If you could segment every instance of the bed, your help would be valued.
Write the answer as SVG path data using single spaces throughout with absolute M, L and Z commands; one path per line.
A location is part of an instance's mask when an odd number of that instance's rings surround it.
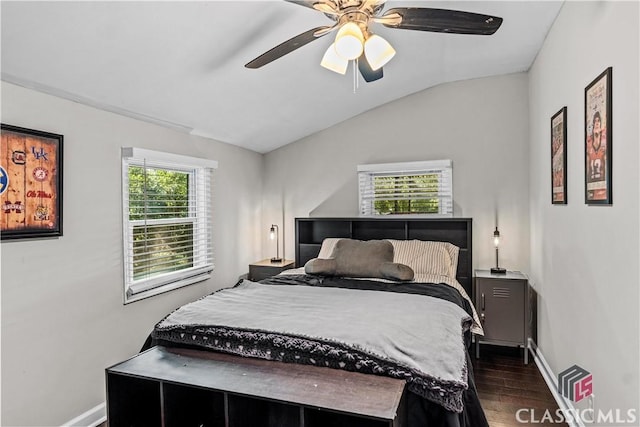
M 153 343 L 168 347 L 188 347 L 280 362 L 300 364 L 385 376 L 406 381 L 404 425 L 408 427 L 488 426 L 476 393 L 468 351 L 472 332 L 483 333 L 471 301 L 471 219 L 450 218 L 434 219 L 297 218 L 296 223 L 296 268 L 257 283 L 245 280 L 178 309 L 157 324 L 152 335 Z M 413 263 L 411 281 L 390 280 L 388 276 L 347 274 L 344 268 L 336 274 L 305 274 L 315 262 L 324 267 L 324 261 L 343 260 L 344 247 L 362 244 L 382 250 L 388 259 L 388 247 L 392 245 L 394 275 L 401 266 Z M 427 244 L 429 257 L 418 257 L 429 265 L 428 271 L 414 259 Z

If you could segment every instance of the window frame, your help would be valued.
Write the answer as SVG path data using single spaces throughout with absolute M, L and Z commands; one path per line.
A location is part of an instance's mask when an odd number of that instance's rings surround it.
M 444 218 L 453 217 L 453 173 L 452 162 L 449 158 L 442 160 L 438 160 L 376 164 L 363 164 L 357 166 L 358 182 L 358 206 L 359 216 L 364 217 L 378 218 L 382 217 L 391 218 L 414 218 L 418 217 L 439 218 Z M 411 175 L 409 174 L 421 175 L 438 174 L 441 178 L 438 182 L 438 194 L 448 193 L 450 200 L 449 206 L 450 210 L 447 212 L 447 206 L 440 201 L 438 205 L 438 213 L 426 213 L 426 212 L 403 214 L 390 214 L 376 213 L 374 206 L 375 200 L 367 200 L 363 197 L 364 183 L 367 179 L 370 187 L 375 187 L 371 182 L 376 176 L 383 176 L 384 174 Z M 444 175 L 448 175 L 447 179 L 449 184 L 448 188 L 444 188 L 447 184 L 441 180 Z M 444 197 L 438 196 L 441 200 Z
M 217 161 L 131 147 L 122 147 L 122 178 L 123 262 L 124 304 L 133 302 L 209 279 L 214 268 L 212 249 L 212 204 L 213 200 L 212 183 L 212 171 L 218 167 Z M 134 228 L 143 225 L 182 224 L 193 224 L 193 262 L 191 267 L 155 275 L 142 279 L 135 279 L 133 269 L 134 258 L 133 239 Z M 184 218 L 176 217 L 169 219 L 130 219 L 129 186 L 129 170 L 131 166 L 147 169 L 155 169 L 180 172 L 188 174 L 188 216 Z M 201 248 L 204 241 L 206 249 Z

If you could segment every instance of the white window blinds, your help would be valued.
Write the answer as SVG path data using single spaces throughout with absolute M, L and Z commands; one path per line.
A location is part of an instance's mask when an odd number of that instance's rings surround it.
M 123 219 L 124 255 L 125 303 L 208 279 L 213 268 L 211 223 L 212 225 L 212 170 L 218 166 L 215 161 L 134 148 L 122 148 L 123 172 Z
M 391 215 L 420 215 L 453 216 L 453 208 L 452 160 L 428 161 L 362 165 L 358 165 L 359 189 L 359 206 L 360 214 L 364 216 Z

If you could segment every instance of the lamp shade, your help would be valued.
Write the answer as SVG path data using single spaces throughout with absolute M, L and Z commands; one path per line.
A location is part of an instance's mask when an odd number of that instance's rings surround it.
M 335 49 L 337 54 L 344 59 L 349 60 L 354 60 L 362 55 L 364 38 L 362 31 L 358 25 L 353 22 L 348 22 L 341 27 L 336 35 L 335 44 Z
M 500 240 L 500 234 L 497 227 L 496 228 L 493 234 L 493 238 L 494 246 L 497 248 L 499 246 Z
M 274 226 L 272 225 L 270 229 L 269 236 L 271 240 L 274 240 L 276 237 L 276 231 Z
M 364 50 L 366 58 L 369 64 L 374 71 L 379 69 L 391 60 L 396 53 L 395 49 L 383 38 L 377 35 L 371 35 L 364 44 Z
M 322 68 L 323 67 L 340 74 L 345 74 L 348 66 L 348 60 L 341 57 L 337 54 L 335 47 L 335 42 L 329 46 L 322 59 L 321 64 Z

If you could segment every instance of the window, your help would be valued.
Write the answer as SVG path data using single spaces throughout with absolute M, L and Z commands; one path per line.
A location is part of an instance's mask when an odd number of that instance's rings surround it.
M 451 160 L 432 161 L 362 165 L 358 165 L 359 187 L 359 206 L 360 214 L 364 216 L 391 215 L 428 215 L 453 216 L 452 175 Z
M 212 169 L 217 168 L 217 162 L 209 160 L 133 148 L 122 148 L 123 172 L 123 212 L 125 304 L 207 279 L 213 269 L 211 226 L 212 221 L 211 210 L 212 199 L 211 192 Z

